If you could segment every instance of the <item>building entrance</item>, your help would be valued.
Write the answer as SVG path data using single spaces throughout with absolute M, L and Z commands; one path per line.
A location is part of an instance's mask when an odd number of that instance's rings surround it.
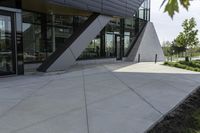
M 0 76 L 5 75 L 15 74 L 16 72 L 16 64 L 15 47 L 14 30 L 14 17 L 13 13 L 2 11 L 0 11 Z

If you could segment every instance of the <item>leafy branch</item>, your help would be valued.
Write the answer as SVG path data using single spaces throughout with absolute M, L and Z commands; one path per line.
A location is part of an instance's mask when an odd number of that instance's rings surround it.
M 164 0 L 161 5 L 161 8 L 165 3 L 166 5 L 164 11 L 165 12 L 167 12 L 172 19 L 173 17 L 177 11 L 178 14 L 179 10 L 179 5 L 183 6 L 187 11 L 190 5 L 190 0 Z

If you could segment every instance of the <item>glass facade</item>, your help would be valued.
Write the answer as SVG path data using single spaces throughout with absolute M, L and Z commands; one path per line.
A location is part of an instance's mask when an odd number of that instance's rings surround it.
M 62 47 L 73 33 L 81 24 L 87 20 L 88 16 L 60 15 L 51 13 L 49 14 L 31 12 L 23 11 L 23 34 L 24 56 L 24 63 L 30 63 L 41 62 L 45 60 L 49 56 L 58 48 Z M 146 0 L 139 9 L 137 14 L 131 18 L 125 18 L 125 19 L 114 17 L 110 22 L 89 45 L 84 51 L 79 58 L 79 60 L 86 59 L 109 58 L 116 58 L 119 49 L 121 52 L 123 57 L 127 55 L 138 35 L 144 26 L 147 20 L 149 20 L 149 0 Z M 116 39 L 116 35 L 120 35 L 120 49 L 117 48 Z
M 13 38 L 12 25 L 12 20 L 11 16 L 4 15 L 0 15 L 0 74 L 13 73 L 15 73 L 15 69 L 14 58 L 14 47 L 12 39 Z
M 149 22 L 150 18 L 150 0 L 145 0 L 139 9 L 139 18 L 144 20 L 148 20 Z
M 43 61 L 54 52 L 57 48 L 62 47 L 70 36 L 72 35 L 74 30 L 76 30 L 76 26 L 77 27 L 86 20 L 87 20 L 87 17 L 77 16 L 68 16 L 49 14 L 44 14 L 40 13 L 28 12 L 24 11 L 23 14 L 23 35 L 24 55 L 24 62 L 27 63 L 41 62 Z
M 96 49 L 95 50 L 96 45 L 90 45 L 95 43 L 92 43 L 95 42 L 96 39 L 94 39 L 87 49 L 83 52 L 83 54 L 78 58 L 81 59 L 92 59 L 101 58 L 113 58 L 117 57 L 117 53 L 119 49 L 117 49 L 116 38 L 117 35 L 120 35 L 120 43 L 121 47 L 120 51 L 121 51 L 123 57 L 125 57 L 129 54 L 128 53 L 133 46 L 138 36 L 144 27 L 147 22 L 146 20 L 141 19 L 135 17 L 131 18 L 121 19 L 119 18 L 114 20 L 109 23 L 104 29 L 101 33 L 103 32 L 103 34 L 98 35 L 98 42 L 100 42 L 100 44 L 98 44 L 98 48 L 103 49 L 103 51 L 99 53 L 105 53 L 92 56 L 93 54 L 90 53 L 95 53 Z
M 115 37 L 114 32 L 106 32 L 105 37 L 105 57 L 115 57 L 115 42 L 114 41 Z
M 13 8 L 22 9 L 22 13 L 14 10 L 6 12 L 9 14 L 4 14 L 4 11 L 0 11 L 0 76 L 3 73 L 19 73 L 23 74 L 24 70 L 24 63 L 41 63 L 46 60 L 49 56 L 68 42 L 72 34 L 76 31 L 78 27 L 85 22 L 92 13 L 74 9 L 56 6 L 51 5 L 49 9 L 43 9 L 41 4 L 39 8 L 37 3 L 42 1 L 36 1 L 32 6 L 28 1 L 22 0 L 1 0 L 0 3 L 1 6 L 9 7 Z M 140 33 L 145 25 L 150 19 L 150 0 L 145 0 L 145 1 L 138 10 L 138 12 L 131 17 L 127 18 L 114 17 L 104 28 L 88 46 L 80 56 L 78 60 L 90 59 L 107 58 L 115 58 L 120 59 L 127 56 L 131 49 L 134 45 L 137 38 Z M 32 9 L 29 7 L 35 7 Z
M 145 0 L 144 2 L 139 9 L 137 14 L 136 14 L 131 18 L 119 19 L 121 18 L 113 18 L 107 26 L 102 30 L 101 34 L 97 37 L 101 40 L 98 42 L 102 42 L 100 43 L 100 47 L 98 43 L 98 47 L 104 51 L 99 52 L 104 54 L 90 54 L 93 53 L 97 53 L 95 52 L 96 50 L 95 45 L 91 45 L 96 39 L 93 40 L 89 46 L 83 53 L 79 58 L 79 59 L 83 59 L 110 58 L 116 58 L 119 51 L 120 50 L 122 54 L 121 55 L 122 57 L 126 57 L 130 51 L 139 35 L 142 30 L 147 22 L 148 21 L 150 20 L 150 0 Z M 120 49 L 117 48 L 117 46 L 116 41 L 117 43 L 116 36 L 120 34 Z
M 137 38 L 136 37 L 135 35 L 136 35 L 138 31 L 136 31 L 138 27 L 137 26 L 139 25 L 136 25 L 136 21 L 138 21 L 138 19 L 136 18 L 132 18 L 128 19 L 125 19 L 124 28 L 124 55 L 126 55 L 129 49 L 132 44 L 133 40 Z
M 48 14 L 29 12 L 24 11 L 22 16 L 23 20 L 23 34 L 24 56 L 24 63 L 32 63 L 41 62 L 45 60 L 49 56 L 58 48 L 62 47 L 70 36 L 71 36 L 78 26 L 87 20 L 88 17 L 78 16 L 68 16 Z M 107 58 L 115 58 L 116 56 L 117 50 L 115 42 L 115 36 L 120 34 L 121 43 L 122 47 L 121 49 L 124 57 L 127 53 L 134 40 L 137 38 L 138 31 L 142 28 L 141 20 L 135 17 L 132 18 L 121 19 L 119 18 L 114 18 L 110 22 L 95 39 L 91 41 L 91 42 L 79 58 L 80 59 L 84 59 Z
M 116 57 L 116 50 L 115 39 L 115 35 L 120 35 L 120 19 L 118 18 L 113 18 L 113 20 L 111 20 L 109 24 L 105 27 L 105 57 L 109 58 Z
M 21 26 L 21 14 L 19 13 L 15 13 L 1 10 L 0 13 L 0 77 L 1 75 L 18 74 L 23 74 L 24 69 L 23 68 L 23 60 L 22 53 L 23 51 L 22 44 Z
M 24 56 L 24 62 L 27 63 L 41 62 L 45 60 L 49 56 L 58 48 L 62 47 L 73 33 L 81 24 L 87 20 L 88 16 L 61 15 L 51 13 L 49 14 L 29 12 L 23 11 L 23 34 Z M 84 51 L 78 59 L 79 60 L 87 59 L 110 58 L 116 58 L 118 52 L 120 49 L 121 56 L 124 57 L 128 55 L 128 53 L 133 46 L 134 42 L 137 38 L 139 33 L 143 28 L 149 18 L 150 20 L 149 14 L 150 8 L 149 4 L 149 0 L 145 0 L 145 1 L 138 10 L 138 14 L 136 14 L 131 18 L 120 18 L 114 17 L 110 22 L 89 45 Z M 117 48 L 116 40 L 116 36 L 120 36 L 120 48 Z
M 33 13 L 23 12 L 23 35 L 24 53 L 24 58 L 25 62 L 29 62 L 42 61 L 46 59 L 45 46 L 45 41 L 43 37 L 43 33 L 44 31 L 42 28 L 42 16 L 41 14 L 37 14 Z
M 98 58 L 100 57 L 100 50 L 101 46 L 100 37 L 99 35 L 93 40 L 92 41 L 86 49 L 85 49 L 80 57 L 81 59 L 85 59 Z

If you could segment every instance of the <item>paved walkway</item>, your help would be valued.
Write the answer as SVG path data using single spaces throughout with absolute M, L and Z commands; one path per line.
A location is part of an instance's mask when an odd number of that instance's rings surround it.
M 0 133 L 140 133 L 144 132 L 153 124 L 174 107 L 196 88 L 200 85 L 200 74 L 198 73 L 168 67 L 157 64 L 149 63 L 132 64 L 128 63 L 117 63 L 115 64 L 104 64 L 97 66 L 77 66 L 70 70 L 70 72 L 61 74 L 41 75 L 32 75 L 4 78 L 0 78 Z

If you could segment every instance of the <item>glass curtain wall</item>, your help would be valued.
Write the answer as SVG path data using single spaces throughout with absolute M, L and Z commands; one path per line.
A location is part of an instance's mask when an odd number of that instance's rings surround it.
M 138 29 L 136 27 L 136 20 L 135 18 L 131 18 L 129 19 L 125 19 L 125 24 L 124 28 L 125 26 L 124 35 L 124 55 L 126 55 L 130 46 L 131 46 L 133 41 L 136 37 L 135 34 L 138 33 L 134 30 Z
M 113 20 L 111 20 L 109 24 L 106 26 L 105 31 L 105 57 L 109 58 L 116 57 L 116 50 L 115 39 L 115 35 L 120 35 L 120 18 L 113 18 Z
M 100 35 L 99 35 L 93 40 L 92 40 L 88 47 L 85 49 L 79 58 L 80 59 L 88 59 L 99 58 L 100 56 L 101 43 L 100 40 Z
M 121 44 L 123 47 L 123 56 L 126 57 L 129 53 L 132 47 L 134 46 L 135 42 L 146 24 L 150 19 L 150 0 L 145 0 L 139 9 L 137 14 L 134 15 L 133 18 L 129 18 L 121 19 L 124 21 L 120 21 L 120 18 L 113 18 L 107 26 L 102 30 L 102 34 L 98 35 L 98 37 L 92 41 L 88 47 L 82 54 L 79 58 L 80 59 L 87 59 L 106 58 L 112 58 L 116 57 L 116 52 L 115 39 L 115 35 L 119 34 L 117 35 L 124 36 L 120 38 L 122 42 Z M 98 48 L 99 46 L 99 48 L 104 51 L 99 52 L 104 54 L 99 54 L 96 52 Z M 96 43 L 94 43 L 98 38 L 98 42 L 100 42 L 102 42 L 100 44 L 98 43 L 98 47 L 96 48 Z M 123 34 L 122 32 L 123 30 Z
M 45 60 L 49 56 L 57 49 L 63 46 L 76 29 L 84 22 L 89 18 L 86 16 L 61 15 L 51 13 L 47 14 L 31 12 L 23 11 L 23 33 L 24 55 L 24 59 L 25 63 L 30 63 L 41 62 Z M 120 36 L 120 44 L 122 52 L 121 52 L 123 56 L 127 56 L 134 44 L 143 28 L 147 22 L 150 18 L 150 0 L 146 0 L 141 6 L 136 14 L 131 18 L 120 18 L 114 17 L 109 23 L 94 40 L 92 40 L 88 47 L 84 51 L 78 59 L 85 59 L 108 58 L 115 58 L 117 51 L 115 41 L 115 36 L 118 35 Z
M 121 19 L 124 21 L 120 21 L 120 19 L 120 18 L 113 18 L 113 19 L 102 31 L 103 34 L 98 35 L 98 37 L 92 41 L 88 47 L 82 54 L 79 58 L 80 60 L 84 59 L 88 59 L 107 58 L 115 58 L 116 56 L 117 51 L 115 41 L 115 35 L 120 35 L 122 43 L 121 44 L 123 48 L 121 49 L 124 57 L 127 56 L 127 55 L 129 51 L 133 46 L 134 45 L 134 41 L 137 39 L 140 32 L 143 28 L 145 25 L 147 21 L 142 19 L 136 18 L 138 17 L 135 17 L 131 18 Z M 104 51 L 99 53 L 105 53 L 103 54 L 97 54 L 96 49 L 103 49 Z M 93 43 L 97 41 L 95 40 L 98 40 L 98 47 L 96 48 L 97 43 Z M 122 32 L 123 30 L 123 34 Z
M 70 36 L 72 35 L 74 29 L 73 26 L 73 16 L 68 16 L 52 15 L 48 15 L 47 30 L 47 49 L 46 47 L 47 52 L 47 56 L 50 56 L 54 51 L 60 47 L 62 47 Z
M 47 57 L 51 55 L 55 50 L 63 46 L 66 42 L 68 38 L 72 35 L 74 30 L 81 24 L 86 21 L 88 17 L 76 16 L 59 15 L 49 14 L 45 14 L 32 12 L 28 12 L 24 11 L 23 14 L 23 35 L 24 55 L 24 62 L 27 63 L 35 63 L 44 61 Z
M 24 53 L 24 61 L 27 62 L 31 62 L 44 61 L 46 58 L 45 47 L 44 40 L 42 37 L 42 16 L 43 18 L 42 14 L 31 13 L 27 12 L 23 12 L 23 35 Z
M 145 0 L 139 9 L 139 18 L 145 20 L 149 21 L 150 19 L 150 0 Z
M 12 20 L 11 16 L 4 15 L 0 15 L 0 75 L 8 74 L 12 74 L 15 73 L 15 63 L 14 59 L 15 59 L 14 53 L 13 36 L 13 32 L 12 28 L 13 28 Z
M 128 55 L 130 51 L 134 46 L 135 43 L 141 32 L 145 26 L 148 21 L 150 21 L 150 0 L 145 0 L 139 9 L 137 14 L 135 14 L 135 16 L 133 18 L 125 19 L 125 26 L 124 43 L 124 56 L 128 56 Z
M 84 51 L 79 58 L 79 60 L 85 59 L 89 59 L 106 58 L 112 58 L 116 57 L 116 52 L 115 39 L 115 35 L 120 35 L 120 18 L 113 18 L 110 22 L 101 32 L 90 44 Z

